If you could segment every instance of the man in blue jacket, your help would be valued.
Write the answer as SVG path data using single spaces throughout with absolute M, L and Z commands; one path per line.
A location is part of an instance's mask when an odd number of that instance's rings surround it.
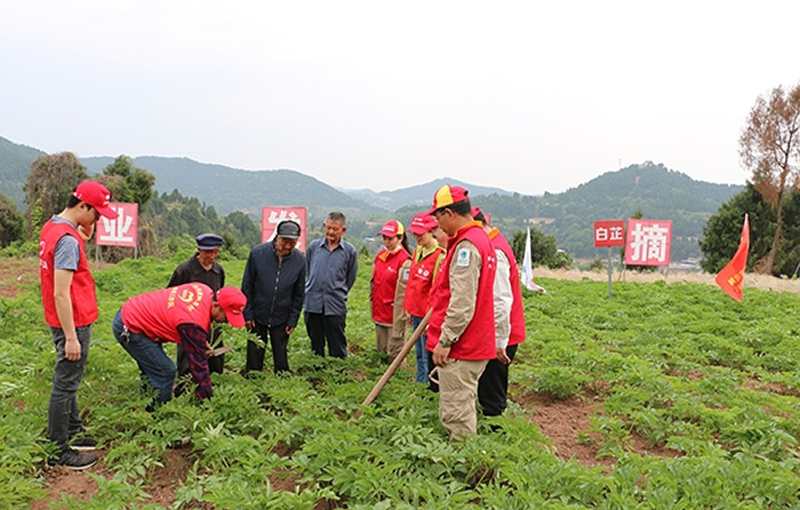
M 287 351 L 289 335 L 294 331 L 300 316 L 305 294 L 306 259 L 304 254 L 295 248 L 301 233 L 300 224 L 290 220 L 284 220 L 278 224 L 274 239 L 258 245 L 251 250 L 244 271 L 242 283 L 242 291 L 248 299 L 244 314 L 246 327 L 257 334 L 261 344 L 249 339 L 247 346 L 246 372 L 262 370 L 266 343 L 268 336 L 272 348 L 274 367 L 274 372 L 289 371 Z

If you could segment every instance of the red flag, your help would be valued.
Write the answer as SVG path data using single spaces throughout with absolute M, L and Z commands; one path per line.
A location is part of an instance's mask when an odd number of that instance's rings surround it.
M 745 217 L 739 246 L 733 258 L 718 274 L 715 279 L 716 283 L 729 295 L 734 299 L 741 302 L 743 298 L 742 292 L 744 273 L 746 267 L 749 249 L 749 224 L 748 217 L 746 214 Z

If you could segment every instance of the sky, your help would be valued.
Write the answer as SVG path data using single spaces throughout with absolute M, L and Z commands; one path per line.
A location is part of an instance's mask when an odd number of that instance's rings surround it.
M 738 140 L 754 102 L 776 87 L 794 87 L 800 80 L 797 56 L 800 3 L 796 0 L 735 2 L 710 0 L 640 1 L 426 1 L 116 0 L 4 0 L 0 10 L 0 137 L 50 153 L 69 151 L 81 156 L 173 156 L 249 170 L 292 169 L 339 188 L 395 190 L 445 177 L 526 194 L 558 193 L 628 165 L 652 161 L 706 182 L 743 184 L 749 175 L 740 164 Z

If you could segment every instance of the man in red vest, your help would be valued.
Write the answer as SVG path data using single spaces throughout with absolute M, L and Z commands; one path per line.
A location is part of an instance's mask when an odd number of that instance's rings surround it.
M 478 400 L 485 416 L 500 416 L 507 407 L 507 392 L 509 367 L 515 356 L 519 344 L 525 340 L 526 330 L 519 269 L 511 246 L 497 228 L 491 228 L 480 208 L 473 208 L 473 217 L 482 224 L 489 237 L 497 257 L 497 270 L 494 288 L 494 299 L 497 355 L 495 359 L 490 360 L 480 378 L 478 388 Z
M 428 328 L 428 348 L 433 351 L 433 362 L 437 366 L 440 394 L 439 417 L 452 438 L 462 438 L 477 433 L 477 419 L 475 403 L 478 381 L 488 361 L 496 357 L 493 290 L 496 268 L 495 254 L 488 237 L 480 223 L 473 220 L 467 189 L 446 184 L 435 193 L 432 208 L 428 213 L 436 217 L 439 225 L 449 236 L 447 250 L 434 290 L 431 319 Z
M 113 334 L 122 347 L 134 358 L 141 372 L 145 374 L 153 388 L 159 392 L 157 402 L 163 404 L 171 399 L 176 373 L 176 366 L 163 350 L 163 344 L 169 342 L 181 344 L 187 356 L 192 379 L 197 386 L 195 393 L 199 399 L 210 398 L 213 393 L 211 385 L 208 361 L 211 349 L 208 340 L 212 321 L 219 323 L 229 322 L 232 327 L 240 328 L 245 326 L 244 310 L 248 300 L 241 291 L 233 287 L 223 287 L 215 294 L 207 284 L 193 282 L 137 295 L 125 302 L 114 318 L 112 325 Z M 152 403 L 147 410 L 154 409 Z
M 114 220 L 118 215 L 110 206 L 111 193 L 101 183 L 85 180 L 74 189 L 65 209 L 59 214 L 54 216 L 43 226 L 40 237 L 40 279 L 45 320 L 51 329 L 56 351 L 56 362 L 48 410 L 48 438 L 58 445 L 60 454 L 54 463 L 76 470 L 87 469 L 99 460 L 96 455 L 80 452 L 95 449 L 98 443 L 90 437 L 74 437 L 84 431 L 77 403 L 77 391 L 82 379 L 88 356 L 92 326 L 98 315 L 94 281 L 90 272 L 85 251 L 85 243 L 93 234 L 96 223 L 101 215 Z

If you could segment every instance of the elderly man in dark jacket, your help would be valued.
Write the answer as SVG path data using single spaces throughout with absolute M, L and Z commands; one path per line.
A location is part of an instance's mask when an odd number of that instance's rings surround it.
M 262 371 L 266 341 L 268 335 L 272 349 L 275 373 L 289 370 L 287 352 L 288 338 L 296 326 L 300 316 L 305 294 L 306 260 L 304 254 L 295 248 L 301 229 L 298 223 L 290 220 L 284 220 L 278 224 L 274 239 L 254 247 L 250 252 L 243 275 L 242 290 L 248 300 L 244 314 L 247 328 L 257 334 L 261 341 L 260 345 L 248 339 L 247 352 L 246 371 Z

